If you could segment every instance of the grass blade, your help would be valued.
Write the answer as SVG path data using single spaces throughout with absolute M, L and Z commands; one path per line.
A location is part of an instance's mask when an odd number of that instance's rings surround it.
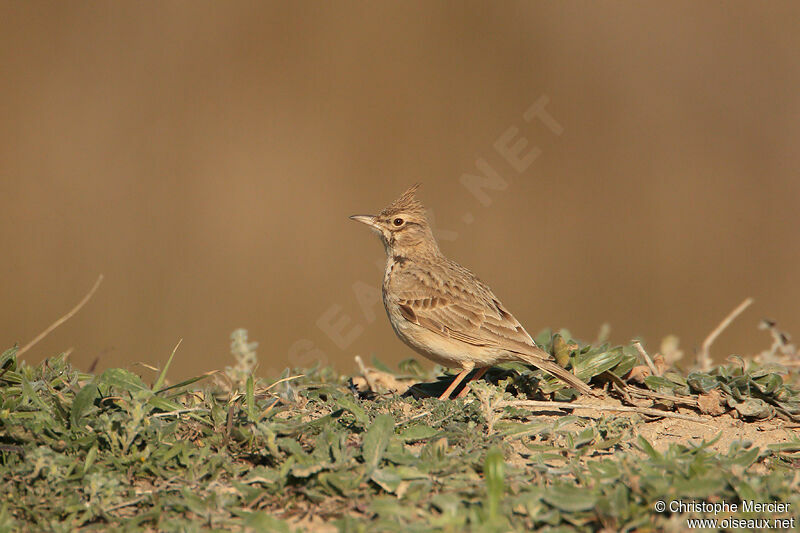
M 154 392 L 155 391 L 159 392 L 165 381 L 167 373 L 172 361 L 175 354 L 178 348 L 182 344 L 182 339 L 180 339 L 174 348 L 167 362 L 158 377 L 152 388 Z

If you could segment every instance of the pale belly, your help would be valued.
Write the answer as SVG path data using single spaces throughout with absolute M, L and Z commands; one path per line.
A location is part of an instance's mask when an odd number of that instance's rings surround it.
M 445 367 L 458 368 L 477 368 L 493 365 L 510 359 L 505 351 L 496 348 L 476 346 L 437 333 L 404 319 L 399 311 L 393 303 L 384 301 L 386 311 L 393 329 L 398 337 L 410 347 L 423 356 Z

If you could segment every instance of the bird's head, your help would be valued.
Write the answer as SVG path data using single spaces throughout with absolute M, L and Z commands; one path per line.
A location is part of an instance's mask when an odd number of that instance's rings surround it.
M 416 254 L 438 254 L 439 250 L 426 216 L 424 207 L 415 197 L 415 193 L 421 184 L 417 183 L 407 190 L 395 201 L 376 215 L 354 215 L 349 218 L 367 225 L 380 236 L 388 255 L 405 257 Z

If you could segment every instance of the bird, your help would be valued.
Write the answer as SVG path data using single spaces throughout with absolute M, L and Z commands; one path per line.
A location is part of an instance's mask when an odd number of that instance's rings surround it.
M 384 246 L 387 258 L 382 285 L 382 298 L 392 329 L 403 342 L 423 356 L 443 366 L 461 370 L 438 399 L 446 400 L 471 371 L 478 369 L 472 380 L 480 379 L 491 366 L 504 362 L 517 361 L 532 365 L 556 377 L 583 394 L 592 394 L 592 389 L 578 377 L 557 364 L 553 356 L 539 347 L 521 324 L 501 302 L 491 289 L 468 269 L 449 259 L 441 252 L 422 204 L 416 197 L 418 182 L 376 215 L 352 215 L 350 219 L 366 224 L 379 236 Z M 469 389 L 469 380 L 457 397 L 463 397 Z

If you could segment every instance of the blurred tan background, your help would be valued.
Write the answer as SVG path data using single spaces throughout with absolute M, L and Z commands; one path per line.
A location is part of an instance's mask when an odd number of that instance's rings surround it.
M 170 374 L 174 379 L 229 365 L 229 333 L 244 326 L 259 344 L 262 376 L 318 359 L 351 372 L 355 353 L 393 363 L 413 355 L 392 333 L 380 303 L 373 299 L 380 285 L 383 250 L 375 236 L 347 216 L 378 211 L 416 180 L 424 182 L 419 197 L 433 211 L 445 253 L 478 273 L 532 333 L 546 326 L 570 328 L 575 335 L 591 341 L 606 321 L 616 343 L 641 334 L 653 352 L 664 334 L 676 333 L 689 354 L 727 313 L 748 295 L 757 301 L 713 346 L 715 358 L 767 348 L 770 338 L 755 326 L 765 316 L 799 336 L 800 190 L 800 5 L 795 2 L 464 3 L 190 3 L 4 2 L 0 5 L 0 280 L 2 345 L 24 344 L 79 301 L 101 272 L 106 280 L 87 307 L 24 356 L 34 362 L 72 347 L 74 364 L 86 370 L 99 357 L 98 369 L 140 361 L 162 365 L 179 339 L 184 339 Z M 495 149 L 497 139 L 510 132 L 512 144 L 523 137 L 540 154 L 519 173 Z M 482 189 L 485 205 L 460 182 L 464 174 L 478 175 L 482 159 L 506 182 L 505 190 Z M 532 104 L 545 102 L 551 122 L 522 118 Z

